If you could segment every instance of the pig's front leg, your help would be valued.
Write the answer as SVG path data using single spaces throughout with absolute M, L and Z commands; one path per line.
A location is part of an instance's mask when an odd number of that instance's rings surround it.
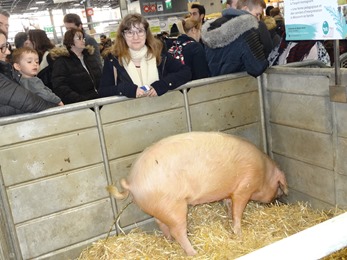
M 234 194 L 232 197 L 232 214 L 233 230 L 236 235 L 241 236 L 242 234 L 241 225 L 241 221 L 243 213 L 244 210 L 249 200 L 249 196 L 245 196 L 245 194 L 241 195 L 237 194 L 238 195 Z

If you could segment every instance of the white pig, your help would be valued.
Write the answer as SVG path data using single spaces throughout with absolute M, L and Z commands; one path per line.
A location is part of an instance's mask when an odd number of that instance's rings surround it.
M 233 229 L 236 234 L 241 234 L 241 220 L 243 212 L 249 200 L 253 200 L 268 203 L 284 193 L 288 192 L 285 176 L 268 156 L 259 150 L 256 146 L 245 140 L 235 136 L 218 132 L 191 132 L 165 138 L 144 150 L 132 165 L 129 176 L 120 181 L 124 191 L 120 193 L 115 186 L 111 185 L 106 188 L 116 199 L 124 199 L 131 193 L 134 201 L 143 211 L 154 217 L 163 233 L 168 239 L 172 237 L 178 242 L 188 255 L 196 255 L 195 251 L 187 237 L 187 217 L 188 205 L 194 205 L 228 199 L 232 201 L 232 215 Z

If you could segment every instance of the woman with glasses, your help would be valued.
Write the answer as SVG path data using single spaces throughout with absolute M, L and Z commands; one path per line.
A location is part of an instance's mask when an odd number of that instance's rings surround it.
M 56 106 L 55 104 L 46 101 L 41 98 L 23 87 L 19 85 L 20 74 L 14 71 L 12 65 L 6 62 L 6 56 L 10 54 L 9 47 L 9 43 L 7 43 L 7 36 L 5 32 L 0 29 L 0 117 L 13 115 L 17 114 L 37 112 Z
M 115 42 L 106 54 L 99 93 L 103 96 L 110 96 L 114 95 L 125 96 L 132 98 L 147 96 L 153 97 L 162 95 L 168 91 L 174 89 L 187 82 L 191 79 L 191 73 L 190 69 L 167 53 L 162 51 L 163 46 L 160 40 L 154 38 L 150 30 L 148 21 L 141 14 L 128 14 L 122 21 L 119 27 Z
M 67 104 L 84 101 L 98 98 L 98 88 L 101 76 L 101 70 L 99 66 L 95 61 L 92 55 L 94 51 L 94 47 L 89 45 L 85 46 L 85 40 L 83 31 L 79 29 L 72 29 L 65 32 L 63 43 L 65 47 L 56 47 L 50 51 L 50 55 L 53 60 L 52 81 L 52 89 L 54 93 L 60 97 L 64 104 Z

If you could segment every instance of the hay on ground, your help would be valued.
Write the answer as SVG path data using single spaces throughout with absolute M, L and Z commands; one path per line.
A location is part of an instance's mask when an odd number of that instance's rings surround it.
M 327 211 L 315 210 L 304 203 L 290 204 L 274 203 L 268 205 L 250 202 L 245 209 L 242 220 L 242 237 L 238 237 L 232 233 L 231 220 L 227 213 L 226 209 L 222 203 L 217 202 L 206 204 L 190 207 L 188 217 L 188 235 L 193 247 L 197 250 L 198 254 L 193 257 L 186 256 L 183 250 L 177 242 L 166 240 L 159 230 L 152 233 L 146 233 L 138 229 L 132 231 L 126 235 L 111 236 L 107 240 L 103 239 L 95 242 L 89 247 L 82 251 L 78 259 L 85 260 L 138 259 L 232 259 L 242 256 L 272 243 L 327 220 L 344 212 L 339 209 Z M 336 259 L 346 259 L 347 251 L 347 247 L 325 258 L 325 260 Z

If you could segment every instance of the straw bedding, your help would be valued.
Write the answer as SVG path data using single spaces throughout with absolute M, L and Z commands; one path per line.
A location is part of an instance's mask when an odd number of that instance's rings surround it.
M 274 203 L 268 205 L 250 202 L 245 209 L 242 221 L 242 237 L 238 237 L 232 233 L 231 224 L 231 220 L 228 216 L 226 209 L 222 203 L 217 202 L 190 207 L 189 211 L 188 222 L 189 238 L 194 248 L 197 250 L 198 254 L 193 257 L 187 257 L 179 244 L 173 241 L 169 241 L 164 238 L 160 231 L 156 231 L 153 233 L 146 233 L 138 229 L 132 231 L 126 235 L 111 236 L 111 237 L 97 241 L 87 248 L 83 250 L 78 259 L 84 260 L 137 259 L 234 259 L 310 227 L 343 213 L 342 209 L 336 209 L 328 211 L 315 210 L 304 203 L 290 204 Z M 347 259 L 347 247 L 325 258 L 325 260 L 336 259 Z

